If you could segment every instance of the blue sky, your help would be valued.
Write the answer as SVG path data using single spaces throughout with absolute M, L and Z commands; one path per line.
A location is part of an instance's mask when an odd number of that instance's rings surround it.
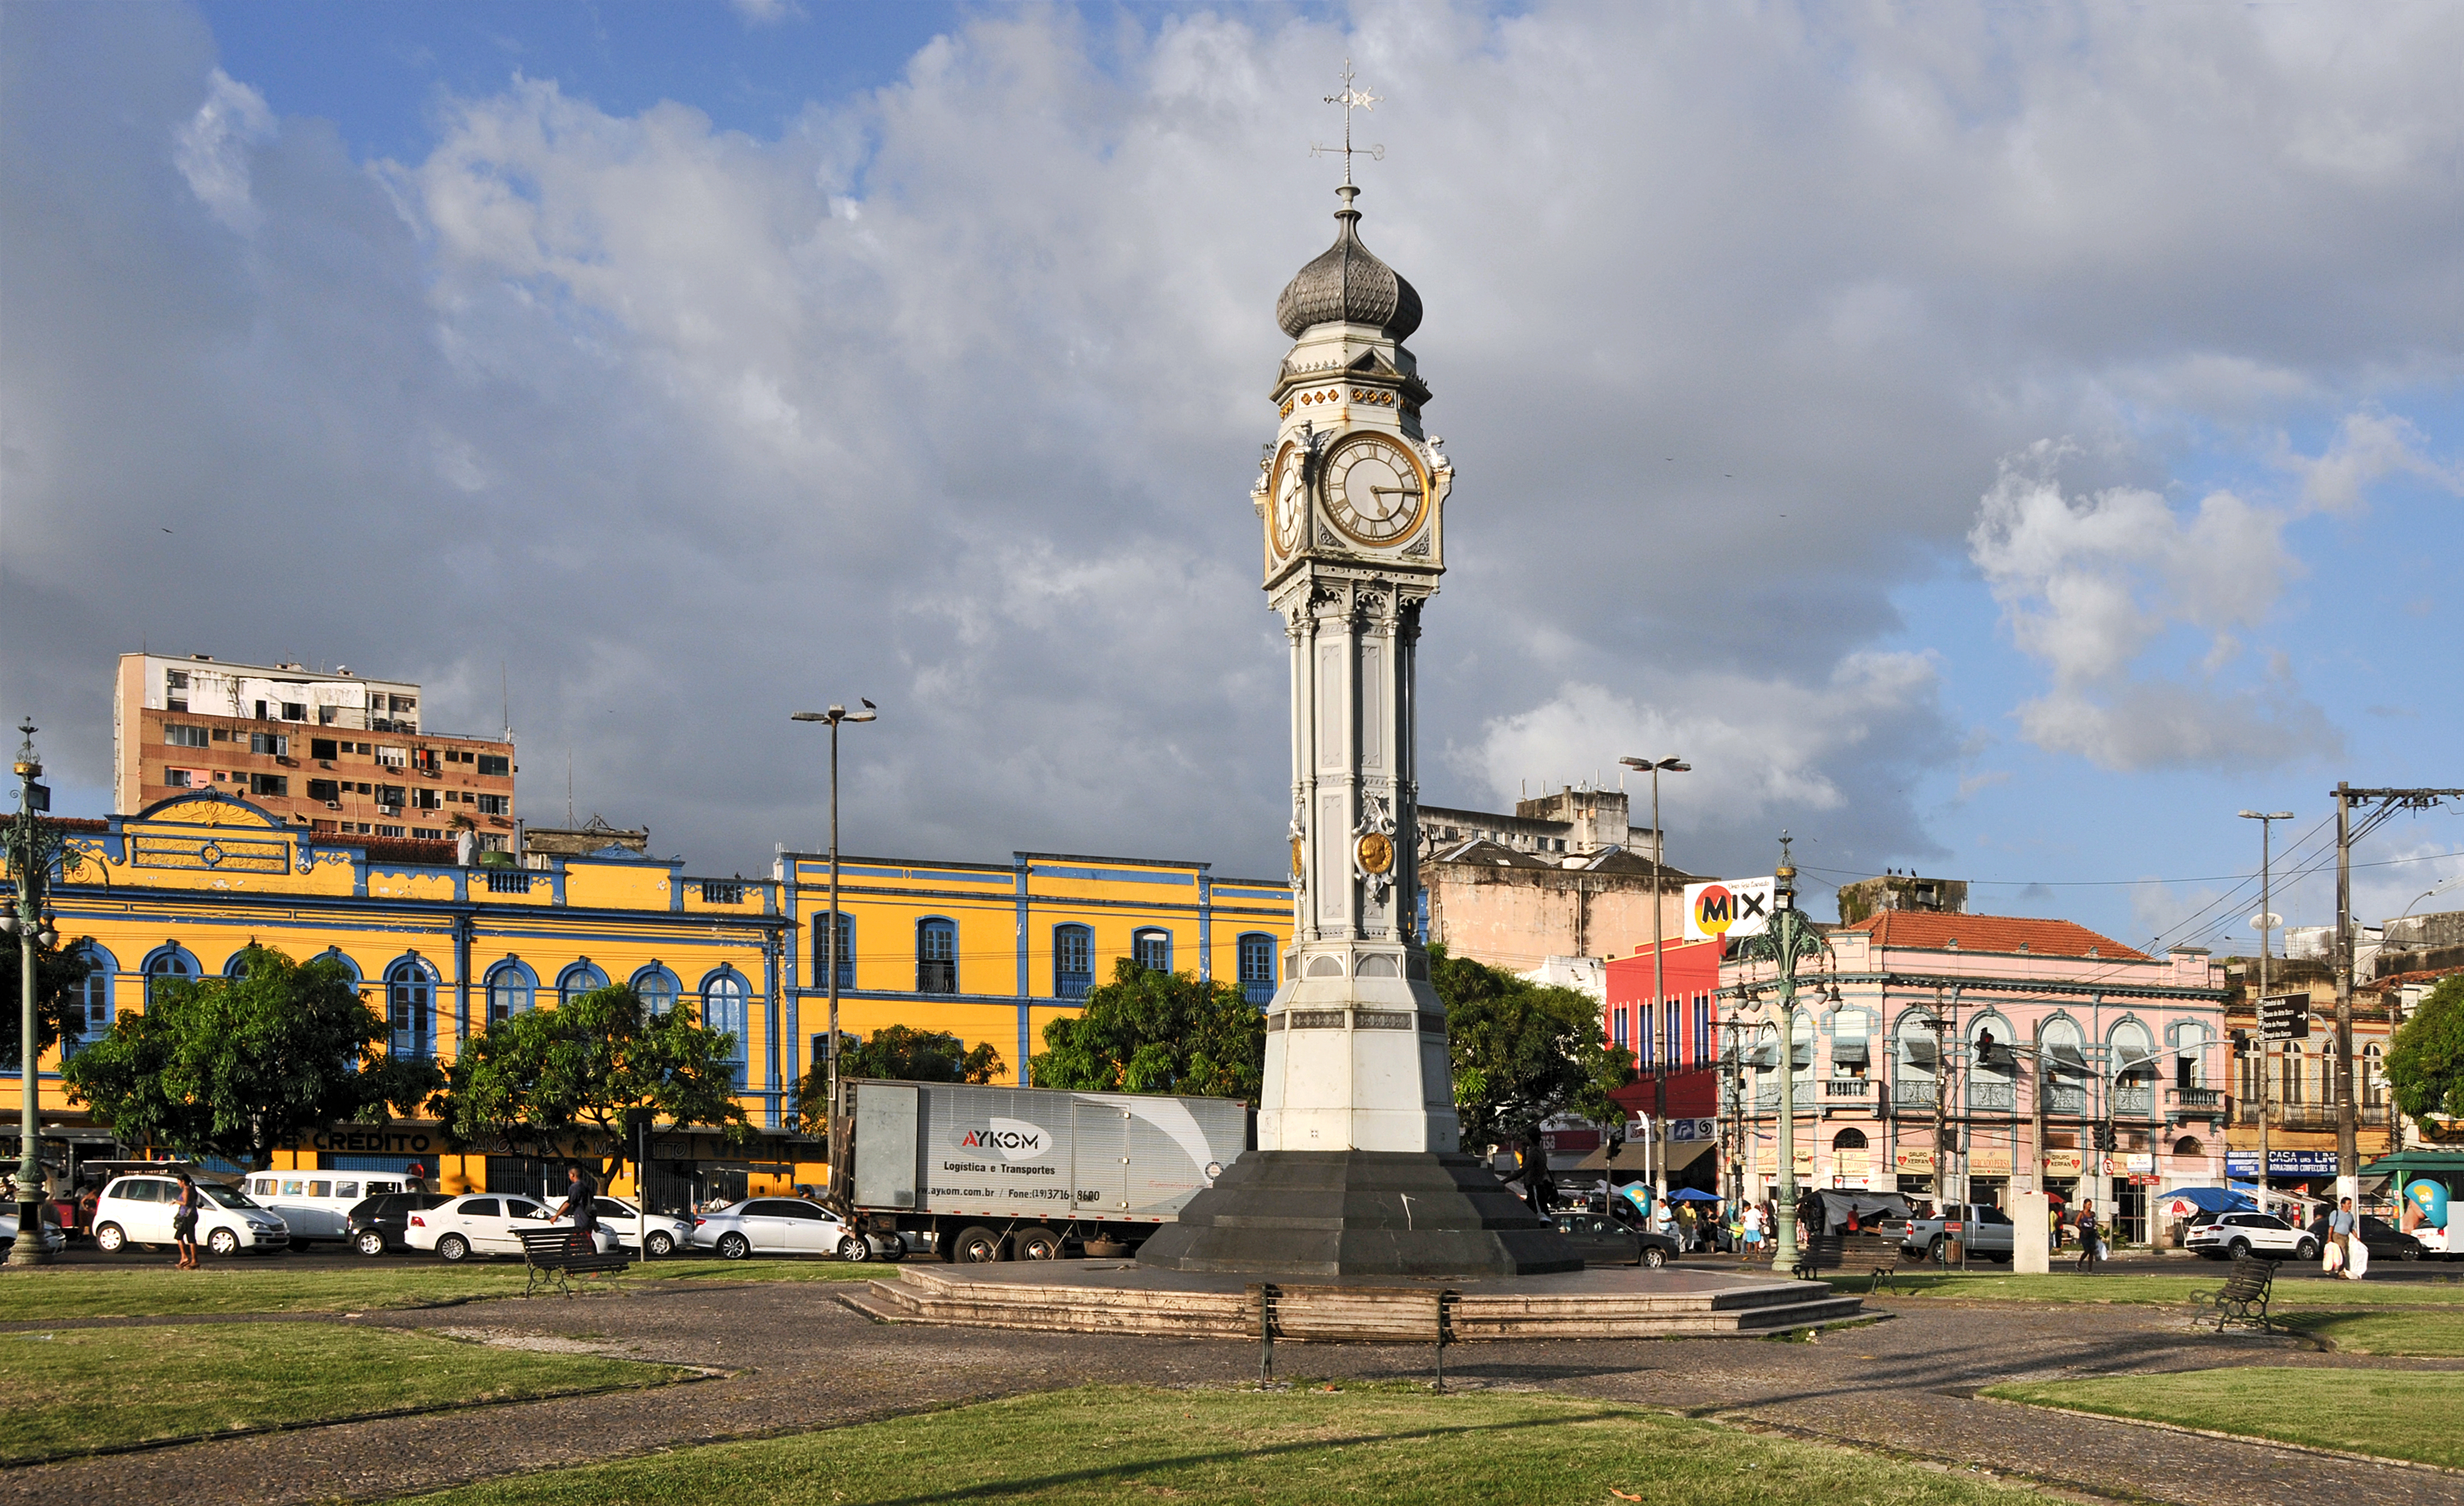
M 804 702 L 869 695 L 886 714 L 849 748 L 851 846 L 986 859 L 1019 848 L 1162 853 L 1272 873 L 1283 818 L 1281 643 L 1258 595 L 1247 489 L 1275 361 L 1274 294 L 1331 234 L 1328 94 L 1346 55 L 1384 100 L 1364 122 L 1366 239 L 1420 288 L 1430 317 L 1414 340 L 1458 469 L 1448 578 L 1423 640 L 1425 798 L 1485 807 L 1654 752 L 1695 761 L 1666 791 L 1671 861 L 1705 873 L 1765 872 L 1783 827 L 1817 879 L 1909 868 L 1978 881 L 1977 908 L 2072 917 L 2123 938 L 2246 946 L 2255 806 L 2323 819 L 2333 783 L 2461 785 L 2452 576 L 2464 548 L 2464 262 L 2456 244 L 2459 13 L 2426 8 L 1939 9 L 1921 30 L 1830 7 L 1523 6 L 321 5 L 215 2 L 0 11 L 0 696 L 41 720 L 65 805 L 103 805 L 111 655 L 134 647 L 352 664 L 420 680 L 449 723 L 488 728 L 510 678 L 530 813 L 560 818 L 568 753 L 580 801 L 715 872 L 765 870 L 773 843 L 819 841 L 811 747 L 784 718 Z M 2463 870 L 2464 817 L 2400 818 L 2359 855 L 2365 920 Z M 2294 925 L 2324 922 L 2331 890 L 2313 877 L 2277 898 Z

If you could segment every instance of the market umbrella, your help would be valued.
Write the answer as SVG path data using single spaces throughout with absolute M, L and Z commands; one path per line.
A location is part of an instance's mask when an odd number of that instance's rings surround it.
M 1670 1192 L 1668 1196 L 1671 1201 L 1720 1202 L 1719 1197 L 1715 1194 L 1691 1189 L 1681 1189 Z

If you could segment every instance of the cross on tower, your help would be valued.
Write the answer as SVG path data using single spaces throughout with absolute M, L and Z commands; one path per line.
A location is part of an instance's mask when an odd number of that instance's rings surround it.
M 1382 161 L 1385 149 L 1381 143 L 1354 149 L 1352 135 L 1352 111 L 1355 106 L 1364 111 L 1371 111 L 1382 98 L 1364 89 L 1354 87 L 1354 75 L 1351 60 L 1347 57 L 1342 78 L 1345 87 L 1339 95 L 1325 97 L 1324 103 L 1342 105 L 1344 112 L 1344 140 L 1341 148 L 1313 143 L 1310 150 L 1312 157 L 1339 153 L 1344 157 L 1346 186 L 1353 185 L 1352 159 L 1355 154 L 1368 155 L 1375 161 Z

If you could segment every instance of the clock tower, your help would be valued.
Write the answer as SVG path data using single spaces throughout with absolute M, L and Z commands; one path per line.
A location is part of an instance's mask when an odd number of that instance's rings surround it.
M 1553 1228 L 1503 1188 L 1482 1159 L 1463 1153 L 1454 1106 L 1446 1020 L 1418 928 L 1416 656 L 1422 614 L 1445 569 L 1443 517 L 1454 468 L 1421 418 L 1430 394 L 1404 341 L 1422 321 L 1419 293 L 1361 243 L 1356 187 L 1346 173 L 1333 245 L 1301 270 L 1277 299 L 1277 321 L 1293 341 L 1273 381 L 1277 437 L 1265 447 L 1251 499 L 1262 521 L 1265 590 L 1286 631 L 1290 667 L 1290 854 L 1295 915 L 1280 988 L 1269 1008 L 1257 1143 L 1139 1250 L 1141 1262 L 1174 1269 L 1326 1275 L 1508 1275 L 1578 1269 L 1582 1263 Z M 1367 103 L 1348 81 L 1343 104 Z

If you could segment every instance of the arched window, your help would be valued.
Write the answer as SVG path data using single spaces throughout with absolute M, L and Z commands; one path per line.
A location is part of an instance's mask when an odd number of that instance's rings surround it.
M 390 966 L 385 973 L 389 1032 L 389 1049 L 394 1056 L 409 1059 L 424 1059 L 433 1055 L 433 1021 L 432 1013 L 435 974 L 421 959 L 408 955 Z
M 517 960 L 509 959 L 495 966 L 486 975 L 487 1002 L 486 1025 L 493 1025 L 533 1009 L 536 1001 L 537 979 L 529 968 Z
M 1093 984 L 1093 943 L 1091 928 L 1082 924 L 1064 924 L 1055 927 L 1053 934 L 1054 996 L 1059 999 L 1081 1000 L 1087 997 Z
M 2281 1080 L 2278 1100 L 2284 1105 L 2299 1105 L 2304 1102 L 2302 1089 L 2304 1054 L 2301 1044 L 2297 1041 L 2284 1041 L 2282 1045 L 2280 1063 Z
M 1253 932 L 1241 935 L 1238 944 L 1238 964 L 1241 985 L 1247 1001 L 1262 1008 L 1271 1003 L 1277 987 L 1277 940 L 1270 934 Z
M 1921 1012 L 1912 1012 L 1902 1016 L 1896 1036 L 1901 1076 L 1931 1079 L 1938 1071 L 1938 1041 L 1931 1017 Z
M 2200 1140 L 2194 1136 L 2184 1136 L 2174 1141 L 2170 1153 L 2178 1157 L 2201 1157 L 2205 1155 L 2204 1146 Z
M 310 960 L 319 963 L 328 963 L 341 967 L 356 990 L 363 980 L 362 971 L 355 961 L 337 947 L 329 945 L 327 949 Z
M 1172 937 L 1168 931 L 1155 928 L 1141 928 L 1133 933 L 1133 955 L 1141 967 L 1157 971 L 1172 971 Z
M 836 926 L 832 927 L 833 912 L 824 911 L 814 917 L 813 977 L 814 987 L 826 990 L 829 986 L 829 968 L 832 936 L 835 931 L 838 984 L 840 991 L 851 991 L 855 986 L 854 918 L 846 912 L 835 912 Z
M 731 1057 L 735 1087 L 741 1092 L 745 1084 L 749 1034 L 749 983 L 745 976 L 727 966 L 702 979 L 703 1022 L 708 1028 L 729 1034 L 733 1042 Z
M 223 965 L 222 975 L 226 978 L 235 980 L 245 978 L 249 952 L 256 944 L 252 941 L 250 945 L 232 952 Z
M 2385 1102 L 2384 1055 L 2382 1046 L 2374 1042 L 2364 1047 L 2361 1092 L 2363 1104 L 2367 1107 L 2383 1107 Z
M 917 965 L 917 992 L 927 993 L 951 994 L 957 993 L 957 927 L 954 921 L 943 918 L 928 918 L 918 922 L 916 946 Z
M 1831 1017 L 1831 1035 L 1832 1073 L 1834 1077 L 1863 1078 L 1870 1068 L 1870 1042 L 1873 1016 L 1863 1009 L 1851 1007 L 1833 1011 Z
M 607 986 L 608 980 L 604 971 L 584 958 L 566 968 L 560 975 L 558 981 L 559 1004 L 563 1004 Z
M 1970 1020 L 1966 1031 L 1969 1052 L 1967 1090 L 1971 1110 L 2008 1112 L 2015 1110 L 2017 1059 L 2013 1049 L 2014 1031 L 2008 1018 L 1990 1011 Z
M 78 943 L 74 953 L 88 964 L 89 971 L 76 989 L 76 1021 L 81 1031 L 77 1039 L 64 1043 L 64 1057 L 73 1057 L 109 1033 L 113 1019 L 113 990 L 117 968 L 116 958 L 105 949 L 90 939 Z
M 192 979 L 201 975 L 201 968 L 197 958 L 176 942 L 170 942 L 149 954 L 143 965 L 147 1003 L 151 1004 L 156 996 L 160 981 L 167 979 Z
M 655 960 L 636 973 L 630 981 L 631 988 L 644 1003 L 649 1014 L 653 1017 L 664 1016 L 671 1010 L 681 990 L 681 983 L 674 973 Z
M 1834 1150 L 1863 1149 L 1868 1148 L 1868 1138 L 1862 1130 L 1852 1127 L 1840 1130 L 1834 1138 L 1832 1143 Z

